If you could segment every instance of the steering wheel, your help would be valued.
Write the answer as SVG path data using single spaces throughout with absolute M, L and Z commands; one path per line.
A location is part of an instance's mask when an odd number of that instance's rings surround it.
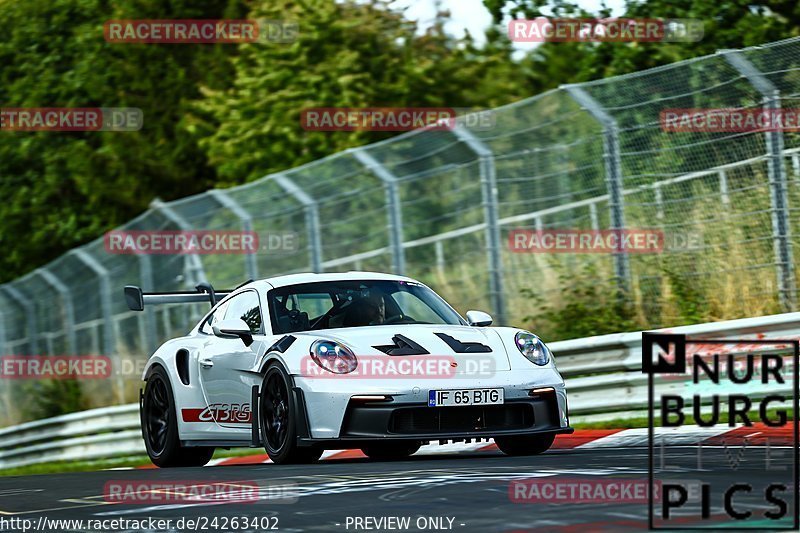
M 399 314 L 394 316 L 386 318 L 383 323 L 385 324 L 408 323 L 416 322 L 417 321 L 407 315 Z

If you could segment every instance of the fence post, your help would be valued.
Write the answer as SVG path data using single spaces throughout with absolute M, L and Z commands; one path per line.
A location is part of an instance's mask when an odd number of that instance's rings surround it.
M 563 85 L 563 89 L 603 127 L 604 151 L 603 155 L 604 161 L 606 183 L 609 199 L 611 229 L 621 231 L 625 229 L 623 186 L 618 126 L 616 120 L 606 112 L 602 105 L 579 86 L 575 85 Z M 630 273 L 629 258 L 626 252 L 621 250 L 613 252 L 615 274 L 620 291 L 625 294 L 629 293 L 630 279 Z
M 436 240 L 435 243 L 435 254 L 437 270 L 440 275 L 444 275 L 445 264 L 445 260 L 444 249 L 442 240 Z
M 25 315 L 28 338 L 28 344 L 30 351 L 30 355 L 38 355 L 38 335 L 37 331 L 35 309 L 34 305 L 30 300 L 26 298 L 24 294 L 10 284 L 0 285 L 0 290 L 3 290 L 12 300 L 16 301 L 23 310 Z
M 363 148 L 350 150 L 354 157 L 382 181 L 386 194 L 388 226 L 392 250 L 393 272 L 400 275 L 405 275 L 405 255 L 403 245 L 402 207 L 400 202 L 398 190 L 398 178 L 387 169 Z
M 780 303 L 785 312 L 797 310 L 796 289 L 790 232 L 786 173 L 783 158 L 784 139 L 782 130 L 773 128 L 764 132 L 766 143 L 772 217 L 774 251 L 776 260 Z M 780 93 L 777 87 L 742 54 L 735 50 L 725 50 L 718 52 L 762 95 L 763 111 L 770 115 L 779 114 L 781 109 Z
M 284 174 L 278 173 L 270 176 L 285 192 L 295 198 L 304 207 L 306 215 L 306 224 L 310 250 L 310 260 L 312 271 L 318 273 L 323 272 L 320 228 L 319 219 L 318 202 L 309 195 L 292 180 Z
M 197 254 L 187 254 L 185 257 L 185 265 L 184 267 L 187 278 L 186 283 L 192 290 L 199 283 L 208 282 L 201 259 Z M 193 229 L 191 225 L 173 209 L 170 206 L 159 199 L 155 199 L 150 203 L 150 208 L 161 213 L 166 218 L 176 225 L 181 231 L 190 231 Z
M 81 248 L 76 248 L 67 253 L 72 254 L 88 268 L 96 274 L 99 282 L 101 309 L 104 324 L 103 349 L 105 355 L 110 358 L 114 358 L 117 362 L 116 369 L 117 393 L 119 402 L 124 401 L 124 391 L 121 370 L 121 360 L 120 355 L 116 350 L 116 324 L 113 319 L 112 308 L 112 294 L 110 282 L 110 271 L 88 252 Z
M 227 193 L 223 190 L 217 189 L 208 190 L 208 194 L 214 199 L 223 207 L 231 211 L 240 220 L 243 232 L 253 232 L 253 226 L 252 217 L 248 211 L 246 210 Z M 257 257 L 257 249 L 251 253 L 245 253 L 245 274 L 248 279 L 258 280 Z
M 589 204 L 590 223 L 592 230 L 599 231 L 599 219 L 597 210 L 597 206 L 595 202 Z
M 656 220 L 662 221 L 664 218 L 663 193 L 660 185 L 656 184 L 653 188 L 656 211 Z
M 726 171 L 721 169 L 718 173 L 721 199 L 724 206 L 728 207 L 730 203 L 728 183 Z
M 75 318 L 73 302 L 71 293 L 67 286 L 56 276 L 45 267 L 34 270 L 44 281 L 48 285 L 54 289 L 58 293 L 62 303 L 62 322 L 65 334 L 67 348 L 67 352 L 72 355 L 77 355 L 77 351 L 75 329 Z
M 479 157 L 479 169 L 482 188 L 482 195 L 486 228 L 487 254 L 487 260 L 490 278 L 490 296 L 492 308 L 498 325 L 507 325 L 507 321 L 505 305 L 504 280 L 499 222 L 498 195 L 494 155 L 490 148 L 462 126 L 456 125 L 453 129 L 454 135 Z

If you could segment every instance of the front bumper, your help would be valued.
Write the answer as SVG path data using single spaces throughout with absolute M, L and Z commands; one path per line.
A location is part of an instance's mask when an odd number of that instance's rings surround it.
M 566 433 L 573 433 L 573 428 L 560 426 L 558 407 L 555 392 L 526 400 L 509 401 L 502 405 L 451 407 L 429 407 L 425 405 L 397 405 L 373 403 L 351 402 L 339 437 L 334 439 L 299 438 L 299 445 L 334 444 L 338 447 L 358 447 L 369 442 L 393 440 L 442 441 L 481 440 L 499 436 Z
M 406 387 L 398 390 L 396 381 L 392 385 L 360 382 L 359 387 L 343 387 L 340 381 L 336 387 L 329 379 L 321 383 L 295 376 L 295 394 L 302 412 L 297 414 L 307 430 L 298 432 L 300 445 L 319 443 L 336 443 L 342 446 L 377 440 L 454 440 L 490 438 L 497 436 L 545 433 L 572 433 L 568 419 L 566 393 L 563 381 L 556 370 L 538 369 L 532 372 L 500 372 L 488 380 L 454 380 L 447 383 L 422 381 L 410 389 Z M 495 388 L 504 388 L 505 403 L 501 405 L 444 407 L 427 407 L 428 389 L 450 389 Z M 381 401 L 355 400 L 351 397 L 364 394 L 385 394 L 392 399 Z

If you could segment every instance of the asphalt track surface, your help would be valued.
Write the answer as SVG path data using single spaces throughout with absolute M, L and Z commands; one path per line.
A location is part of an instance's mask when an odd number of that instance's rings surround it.
M 41 530 L 48 530 L 38 518 L 57 519 L 173 519 L 171 527 L 150 531 L 263 531 L 267 525 L 281 531 L 637 531 L 647 529 L 648 505 L 644 502 L 572 501 L 516 502 L 509 489 L 514 481 L 534 478 L 560 482 L 624 480 L 642 482 L 647 481 L 648 448 L 553 450 L 535 457 L 508 457 L 496 451 L 424 456 L 401 461 L 380 462 L 367 459 L 345 459 L 298 466 L 266 464 L 174 469 L 141 469 L 0 478 L 0 522 L 8 532 L 23 530 L 7 521 L 12 518 L 27 519 Z M 668 468 L 680 479 L 709 481 L 716 488 L 745 480 L 755 486 L 780 479 L 791 485 L 791 448 L 772 449 L 768 465 L 764 448 L 703 448 L 699 466 L 696 446 L 671 447 L 657 464 Z M 261 487 L 257 502 L 161 502 L 109 503 L 104 495 L 108 483 L 171 482 L 180 480 L 214 483 L 254 483 Z M 362 521 L 359 528 L 355 518 L 409 517 L 409 527 L 400 529 L 394 524 Z M 737 497 L 737 505 L 758 512 L 775 507 L 758 498 Z M 260 518 L 260 528 L 222 522 L 225 517 Z M 699 507 L 684 509 L 683 527 L 702 524 L 695 520 Z M 178 529 L 175 520 L 202 517 L 206 523 Z M 721 524 L 722 503 L 717 494 L 712 505 L 712 519 Z M 291 486 L 292 499 L 281 500 L 274 488 Z M 763 521 L 752 524 L 762 531 L 771 529 L 771 523 Z M 794 508 L 791 487 L 787 496 L 790 518 Z M 217 517 L 216 528 L 210 521 Z

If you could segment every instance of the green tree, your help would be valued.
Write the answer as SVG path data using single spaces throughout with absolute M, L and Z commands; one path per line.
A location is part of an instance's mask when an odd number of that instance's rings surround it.
M 676 19 L 696 19 L 704 24 L 704 37 L 699 42 L 645 43 L 544 43 L 522 59 L 521 63 L 544 88 L 624 74 L 699 56 L 712 54 L 721 49 L 752 46 L 800 35 L 800 5 L 795 2 L 780 0 L 734 0 L 726 2 L 711 0 L 658 0 L 636 1 L 628 0 L 622 17 Z M 507 18 L 534 18 L 539 16 L 601 18 L 609 16 L 611 11 L 603 5 L 593 13 L 581 8 L 576 3 L 560 0 L 484 0 L 484 4 L 491 13 L 496 25 L 505 33 Z
M 2 107 L 138 107 L 144 112 L 144 126 L 139 132 L 26 132 L 0 131 L 0 234 L 5 253 L 0 258 L 0 281 L 6 281 L 52 259 L 72 247 L 92 239 L 143 211 L 153 197 L 172 199 L 210 188 L 216 175 L 197 145 L 197 133 L 187 116 L 188 102 L 200 96 L 198 85 L 219 86 L 229 58 L 236 46 L 115 44 L 104 41 L 102 24 L 109 19 L 140 18 L 211 18 L 243 12 L 233 0 L 208 0 L 199 9 L 189 0 L 140 0 L 113 4 L 104 0 L 27 0 L 23 2 L 4 1 L 0 29 L 6 37 L 0 44 L 0 100 Z
M 207 97 L 198 103 L 198 116 L 207 119 L 205 126 L 210 135 L 201 142 L 225 184 L 239 183 L 325 156 L 347 148 L 386 138 L 391 134 L 372 132 L 327 132 L 305 131 L 300 124 L 302 110 L 314 107 L 488 107 L 510 102 L 523 96 L 520 82 L 524 79 L 509 60 L 510 48 L 508 41 L 479 50 L 470 38 L 456 39 L 444 32 L 445 13 L 425 34 L 417 34 L 417 26 L 382 0 L 333 2 L 326 0 L 261 2 L 250 17 L 300 21 L 298 39 L 291 44 L 263 43 L 243 45 L 234 61 L 236 76 L 232 89 L 204 91 Z

